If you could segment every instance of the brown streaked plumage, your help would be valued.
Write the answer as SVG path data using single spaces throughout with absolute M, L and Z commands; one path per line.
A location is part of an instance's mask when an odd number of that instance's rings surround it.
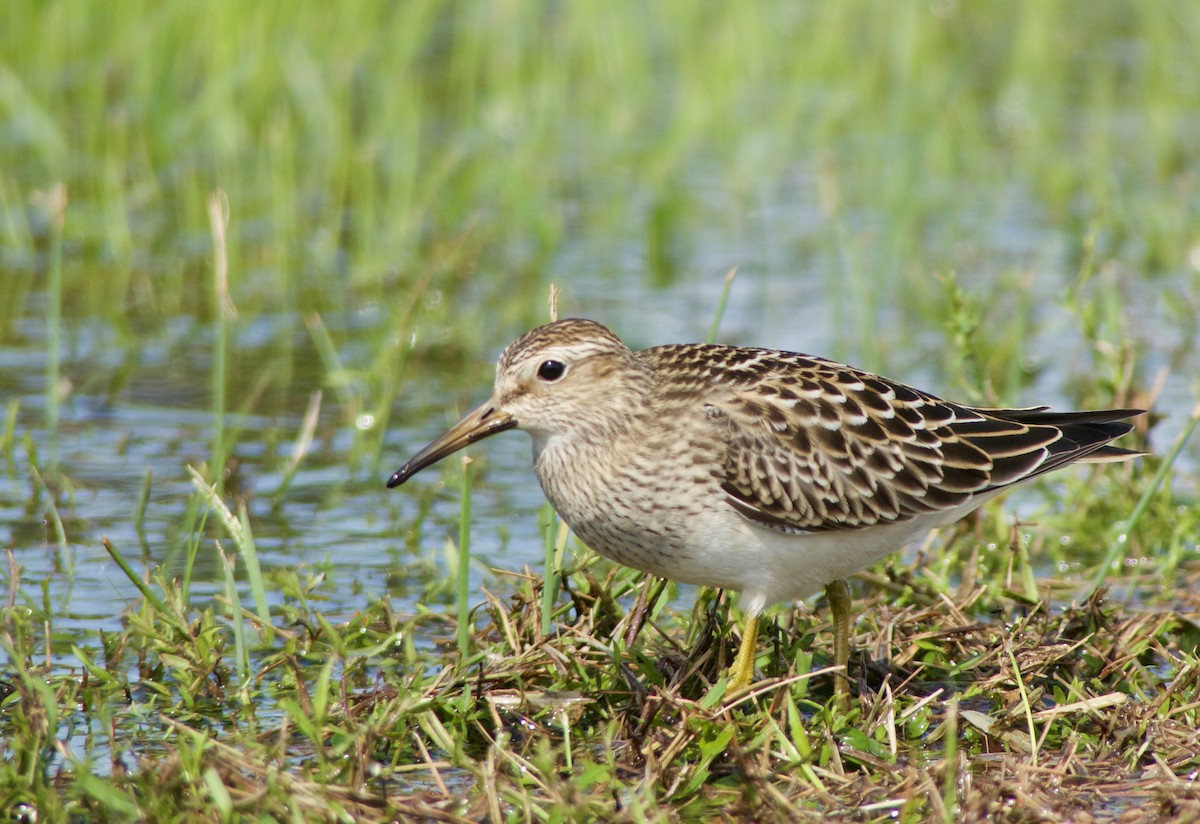
M 388 487 L 398 486 L 424 467 L 473 442 L 509 428 L 522 428 L 532 436 L 535 472 L 550 503 L 583 541 L 604 556 L 646 572 L 684 582 L 738 590 L 749 621 L 735 667 L 733 687 L 745 686 L 752 678 L 758 613 L 772 603 L 798 599 L 826 587 L 834 614 L 836 663 L 846 664 L 849 594 L 843 579 L 936 527 L 952 523 L 1009 486 L 1073 462 L 1114 461 L 1140 454 L 1108 444 L 1133 428 L 1124 420 L 1142 413 L 1135 409 L 1058 413 L 1047 408 L 983 409 L 952 403 L 892 380 L 821 358 L 770 349 L 695 344 L 667 345 L 634 352 L 602 324 L 571 318 L 534 329 L 510 345 L 500 357 L 493 396 L 390 477 Z

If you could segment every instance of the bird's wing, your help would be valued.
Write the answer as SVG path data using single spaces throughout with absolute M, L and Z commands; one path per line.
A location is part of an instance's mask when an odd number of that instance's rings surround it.
M 1128 430 L 1128 424 L 1091 425 L 1080 420 L 1077 440 L 1069 441 L 1046 407 L 1024 410 L 979 410 L 951 403 L 905 385 L 826 360 L 759 349 L 753 358 L 729 364 L 713 376 L 728 391 L 715 393 L 704 409 L 727 443 L 722 486 L 734 506 L 748 519 L 778 530 L 800 532 L 866 527 L 909 519 L 925 513 L 952 510 L 979 495 L 1080 458 Z

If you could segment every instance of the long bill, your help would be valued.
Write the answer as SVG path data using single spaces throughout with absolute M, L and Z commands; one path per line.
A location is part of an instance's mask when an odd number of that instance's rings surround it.
M 497 412 L 493 401 L 489 400 L 472 411 L 447 431 L 420 451 L 390 477 L 386 484 L 389 489 L 402 484 L 422 469 L 473 443 L 517 426 L 517 420 L 507 413 Z

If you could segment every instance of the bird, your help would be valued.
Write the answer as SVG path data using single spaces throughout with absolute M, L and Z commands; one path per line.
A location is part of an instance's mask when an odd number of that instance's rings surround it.
M 759 616 L 772 604 L 797 601 L 825 589 L 834 626 L 835 693 L 847 698 L 851 596 L 847 578 L 936 528 L 954 523 L 1009 487 L 1072 463 L 1121 461 L 1143 453 L 1109 444 L 1133 428 L 1129 420 L 1145 411 L 1129 408 L 1059 413 L 1044 405 L 1025 408 L 981 408 L 953 402 L 880 375 L 820 357 L 774 349 L 699 343 L 662 345 L 634 351 L 604 324 L 572 317 L 537 327 L 511 343 L 499 357 L 492 395 L 389 476 L 387 488 L 398 487 L 425 468 L 469 445 L 510 429 L 522 429 L 532 437 L 533 468 L 548 501 L 581 541 L 604 557 L 649 574 L 685 583 L 737 591 L 746 627 L 726 685 L 731 695 L 754 680 Z

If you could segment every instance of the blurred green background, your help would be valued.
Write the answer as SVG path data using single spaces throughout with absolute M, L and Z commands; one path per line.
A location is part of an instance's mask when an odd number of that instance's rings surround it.
M 229 200 L 229 261 L 235 302 L 242 313 L 353 312 L 378 304 L 398 331 L 489 316 L 507 333 L 542 318 L 545 283 L 608 280 L 630 294 L 713 278 L 732 265 L 825 286 L 771 297 L 787 306 L 868 304 L 848 311 L 853 338 L 892 308 L 902 316 L 925 304 L 930 273 L 1034 266 L 1033 275 L 1072 282 L 1085 255 L 1127 277 L 1181 287 L 1197 270 L 1186 258 L 1197 242 L 1196 168 L 1200 78 L 1193 59 L 1200 14 L 1193 4 L 1006 2 L 696 4 L 688 2 L 596 4 L 506 2 L 305 4 L 43 2 L 10 4 L 3 31 L 0 83 L 4 301 L 0 335 L 12 342 L 42 293 L 51 221 L 39 192 L 60 181 L 68 191 L 64 312 L 156 333 L 178 316 L 201 318 L 213 309 L 206 278 L 212 257 L 206 200 L 219 187 Z

